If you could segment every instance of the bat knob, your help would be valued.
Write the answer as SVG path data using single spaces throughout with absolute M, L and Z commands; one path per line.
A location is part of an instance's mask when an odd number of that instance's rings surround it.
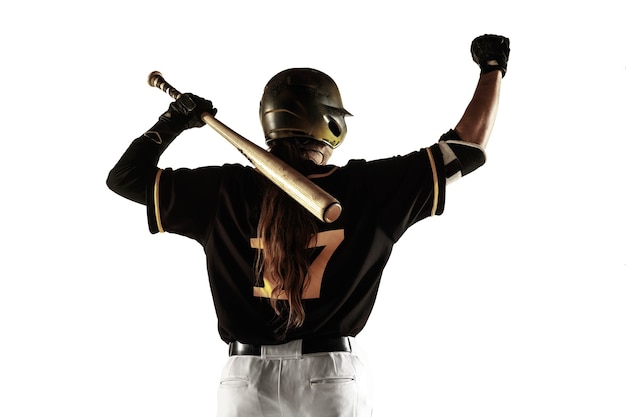
M 331 204 L 326 208 L 323 216 L 326 223 L 332 223 L 337 220 L 340 216 L 342 211 L 342 207 L 341 206 L 338 202 L 335 202 Z
M 161 78 L 162 80 L 162 74 L 158 71 L 154 71 L 150 73 L 148 77 L 148 84 L 151 86 L 155 87 L 156 85 L 156 81 Z

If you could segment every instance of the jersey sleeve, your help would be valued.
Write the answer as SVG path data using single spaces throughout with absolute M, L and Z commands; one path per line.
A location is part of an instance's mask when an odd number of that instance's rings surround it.
M 363 191 L 368 194 L 372 205 L 376 208 L 375 218 L 393 241 L 397 241 L 410 226 L 428 217 L 443 214 L 445 202 L 446 180 L 442 152 L 437 144 L 406 155 L 366 163 L 366 179 Z
M 219 193 L 222 177 L 222 173 L 219 167 L 204 167 L 196 169 L 189 169 L 185 168 L 174 170 L 170 168 L 157 171 L 154 180 L 152 188 L 147 191 L 147 208 L 149 229 L 151 233 L 158 233 L 169 232 L 189 237 L 202 243 L 209 232 L 216 212 L 219 200 Z

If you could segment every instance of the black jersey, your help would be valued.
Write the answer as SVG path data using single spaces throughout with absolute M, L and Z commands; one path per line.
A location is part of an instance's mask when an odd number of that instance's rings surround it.
M 260 175 L 253 168 L 237 164 L 193 169 L 159 170 L 147 202 L 150 231 L 154 233 L 162 231 L 183 235 L 198 241 L 204 249 L 212 295 L 217 314 L 220 337 L 227 342 L 237 340 L 245 343 L 270 344 L 316 336 L 355 336 L 362 330 L 373 308 L 382 273 L 394 245 L 408 227 L 425 218 L 443 212 L 446 182 L 441 152 L 438 144 L 406 155 L 373 161 L 353 160 L 342 166 L 313 166 L 305 174 L 314 182 L 339 200 L 343 209 L 340 219 L 331 224 L 320 224 L 311 266 L 311 279 L 302 297 L 306 316 L 303 326 L 289 331 L 286 340 L 278 340 L 274 333 L 279 325 L 268 298 L 272 288 L 270 282 L 258 283 L 254 270 L 256 251 L 263 246 L 256 236 L 262 189 Z

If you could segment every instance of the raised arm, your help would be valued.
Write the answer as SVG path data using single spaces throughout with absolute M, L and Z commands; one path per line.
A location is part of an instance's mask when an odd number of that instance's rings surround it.
M 509 40 L 505 37 L 494 35 L 485 35 L 475 39 L 472 43 L 471 50 L 473 59 L 481 67 L 481 74 L 474 95 L 460 121 L 454 129 L 462 140 L 486 147 L 488 141 L 495 122 L 499 102 L 500 88 L 502 79 L 506 73 L 509 53 Z
M 479 65 L 481 72 L 474 94 L 461 118 L 455 128 L 442 136 L 440 143 L 440 147 L 444 156 L 444 162 L 446 166 L 446 175 L 449 183 L 471 172 L 484 164 L 486 159 L 484 151 L 490 137 L 496 118 L 499 102 L 501 82 L 506 73 L 510 48 L 508 38 L 496 35 L 484 35 L 476 38 L 471 45 L 471 52 L 473 60 Z
M 200 97 L 188 93 L 182 95 L 179 99 L 171 103 L 167 111 L 160 116 L 158 122 L 140 137 L 134 140 L 129 147 L 109 173 L 106 183 L 109 188 L 116 193 L 128 199 L 145 205 L 147 201 L 146 189 L 153 185 L 154 178 L 158 170 L 157 165 L 159 158 L 176 137 L 186 129 L 204 126 L 205 124 L 201 119 L 201 115 L 206 112 L 215 115 L 218 110 L 213 107 L 211 102 Z

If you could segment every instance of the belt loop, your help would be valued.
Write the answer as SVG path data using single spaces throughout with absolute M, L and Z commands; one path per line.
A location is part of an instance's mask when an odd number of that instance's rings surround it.
M 302 340 L 298 339 L 284 344 L 278 345 L 265 345 L 261 346 L 261 358 L 265 360 L 266 359 L 300 359 L 302 356 Z

